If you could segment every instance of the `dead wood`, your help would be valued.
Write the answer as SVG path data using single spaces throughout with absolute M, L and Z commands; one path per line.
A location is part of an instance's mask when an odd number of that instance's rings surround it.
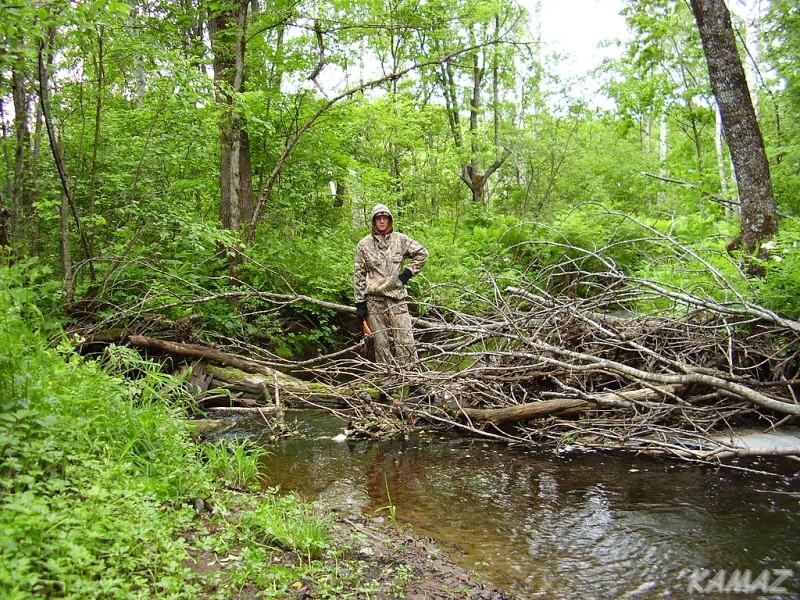
M 278 376 L 279 372 L 255 361 L 238 356 L 203 345 L 165 341 L 141 335 L 132 335 L 127 338 L 129 343 L 137 347 L 160 351 L 168 354 L 185 357 L 204 359 L 239 369 L 248 373 L 258 373 L 268 376 Z
M 212 409 L 221 408 L 255 408 L 263 405 L 263 403 L 252 397 L 231 390 L 226 393 L 202 396 L 198 401 L 198 405 L 206 412 Z
M 208 412 L 215 413 L 235 413 L 258 414 L 267 416 L 274 416 L 280 413 L 279 407 L 261 406 L 246 407 L 234 406 L 232 407 L 212 407 L 208 408 Z
M 346 400 L 357 393 L 352 388 L 313 382 L 307 382 L 274 370 L 270 375 L 259 373 L 251 373 L 232 367 L 222 367 L 208 364 L 205 369 L 212 374 L 219 387 L 247 392 L 263 404 L 283 404 L 287 406 L 295 406 L 309 403 L 339 406 L 343 406 L 347 404 Z
M 202 363 L 196 365 L 191 379 L 206 381 L 206 375 L 211 377 L 204 389 L 223 389 L 231 393 L 228 403 L 217 398 L 223 406 L 234 405 L 249 407 L 269 405 L 267 404 L 290 406 L 308 405 L 321 406 L 346 406 L 349 399 L 358 395 L 377 396 L 378 390 L 367 385 L 355 386 L 343 386 L 330 383 L 305 381 L 267 366 L 259 362 L 206 346 L 166 341 L 139 335 L 133 335 L 128 338 L 129 343 L 135 346 L 165 353 L 173 356 L 203 359 Z
M 565 416 L 577 414 L 596 408 L 596 404 L 578 399 L 562 399 L 558 400 L 548 400 L 503 408 L 489 409 L 459 408 L 463 415 L 472 421 L 481 422 L 487 422 L 497 425 L 513 422 L 519 422 L 549 416 Z
M 717 266 L 724 253 L 711 262 L 651 226 L 641 225 L 643 233 L 634 250 L 648 244 L 671 249 L 673 254 L 662 259 L 680 269 L 687 265 L 702 275 L 693 291 L 629 274 L 615 264 L 602 247 L 592 250 L 546 241 L 548 251 L 564 252 L 564 261 L 544 268 L 534 265 L 520 274 L 513 288 L 493 282 L 492 294 L 478 294 L 468 289 L 456 289 L 461 309 L 430 305 L 414 306 L 414 327 L 422 362 L 409 370 L 389 365 L 376 366 L 365 357 L 357 321 L 352 319 L 352 346 L 301 362 L 284 361 L 240 340 L 220 340 L 221 350 L 197 344 L 178 344 L 138 335 L 128 337 L 131 344 L 189 359 L 204 359 L 224 370 L 207 383 L 271 404 L 278 389 L 279 402 L 346 403 L 353 427 L 385 432 L 424 422 L 541 448 L 561 448 L 568 444 L 591 448 L 611 448 L 713 463 L 734 456 L 793 454 L 793 449 L 763 452 L 729 448 L 713 435 L 742 427 L 791 428 L 800 414 L 800 323 L 752 302 L 744 273 L 734 286 Z M 301 303 L 353 315 L 356 309 L 302 295 L 263 293 L 237 281 L 237 290 L 212 294 L 202 289 L 195 297 L 121 308 L 106 327 L 129 325 L 131 316 L 151 315 L 167 308 L 196 306 L 213 300 L 249 297 L 265 313 Z M 436 392 L 438 404 L 408 398 L 409 387 L 421 384 Z M 514 250 L 525 257 L 528 245 L 545 244 L 532 239 Z M 376 403 L 378 392 L 400 406 Z M 299 375 L 296 389 L 283 371 Z M 725 273 L 736 272 L 739 267 L 731 261 Z
M 675 385 L 662 390 L 646 388 L 624 392 L 603 393 L 583 399 L 571 398 L 550 399 L 502 408 L 486 409 L 467 408 L 451 404 L 451 408 L 459 411 L 470 420 L 480 422 L 489 422 L 495 425 L 499 425 L 511 422 L 519 422 L 537 418 L 556 416 L 570 416 L 603 407 L 610 408 L 632 409 L 634 402 L 655 401 L 661 401 L 668 394 L 674 394 L 680 386 Z

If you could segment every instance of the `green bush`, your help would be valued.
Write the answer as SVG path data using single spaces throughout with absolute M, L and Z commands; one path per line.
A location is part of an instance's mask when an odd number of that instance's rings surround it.
M 800 218 L 783 219 L 781 223 L 781 229 L 772 242 L 765 243 L 762 247 L 768 254 L 767 258 L 762 262 L 765 270 L 765 277 L 757 282 L 757 298 L 764 306 L 794 319 L 800 319 L 800 265 Z

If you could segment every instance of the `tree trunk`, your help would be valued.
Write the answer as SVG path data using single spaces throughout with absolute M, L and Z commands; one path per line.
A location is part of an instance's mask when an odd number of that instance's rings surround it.
M 624 392 L 611 392 L 598 394 L 586 400 L 573 398 L 559 398 L 528 403 L 501 408 L 489 409 L 466 408 L 455 405 L 450 406 L 471 420 L 479 422 L 487 422 L 497 425 L 545 417 L 575 415 L 589 410 L 612 407 L 631 409 L 635 402 L 657 402 L 663 400 L 665 396 L 673 394 L 682 386 L 672 385 L 662 389 L 648 388 Z
M 668 174 L 667 163 L 669 146 L 668 137 L 668 123 L 666 106 L 661 110 L 660 119 L 658 151 L 659 169 L 659 174 L 662 178 L 666 178 Z M 657 200 L 659 204 L 663 204 L 666 198 L 665 192 L 661 189 L 657 195 Z
M 26 155 L 29 145 L 30 137 L 28 129 L 28 98 L 25 83 L 26 79 L 25 75 L 21 70 L 21 60 L 12 67 L 12 93 L 15 113 L 14 120 L 15 145 L 13 191 L 10 205 L 11 209 L 11 234 L 18 242 L 27 237 L 23 233 L 23 229 L 29 229 L 24 213 L 24 202 L 26 170 Z
M 500 102 L 500 84 L 499 80 L 500 76 L 499 55 L 499 48 L 495 46 L 492 50 L 492 99 L 493 121 L 493 141 L 495 149 L 495 159 L 499 159 L 501 155 L 500 148 L 500 129 L 501 125 Z M 496 13 L 494 22 L 495 28 L 495 37 L 500 38 L 500 16 Z
M 726 166 L 726 158 L 724 150 L 724 138 L 721 115 L 717 105 L 715 112 L 715 147 L 717 158 L 717 167 L 720 180 L 720 193 L 722 198 L 727 200 L 729 196 L 728 179 L 728 174 Z M 726 205 L 726 212 L 729 210 Z
M 239 0 L 229 7 L 212 14 L 209 20 L 209 28 L 214 56 L 214 80 L 216 91 L 216 99 L 221 109 L 219 121 L 220 137 L 220 220 L 224 228 L 236 231 L 249 221 L 252 214 L 252 189 L 249 141 L 242 118 L 238 111 L 236 95 L 243 91 L 245 78 L 244 58 L 246 45 L 245 32 L 249 2 L 245 0 Z
M 63 281 L 63 285 L 67 304 L 72 304 L 74 300 L 74 283 L 72 267 L 71 247 L 69 233 L 69 224 L 70 216 L 69 203 L 66 193 L 62 191 L 60 209 L 60 249 Z
M 476 51 L 473 57 L 472 77 L 473 75 L 470 105 L 469 132 L 470 154 L 469 162 L 461 166 L 461 180 L 469 187 L 473 204 L 482 205 L 486 204 L 486 183 L 489 177 L 503 164 L 510 154 L 507 151 L 497 157 L 493 164 L 481 174 L 479 166 L 480 160 L 480 146 L 478 142 L 479 132 L 479 118 L 481 103 L 481 92 L 485 71 L 485 67 L 480 64 L 480 58 Z M 440 66 L 439 77 L 441 86 L 446 100 L 448 119 L 455 147 L 462 150 L 465 146 L 465 141 L 462 133 L 459 115 L 460 111 L 458 97 L 458 92 L 452 67 L 449 62 Z
M 33 177 L 32 186 L 30 194 L 30 201 L 33 208 L 35 204 L 39 197 L 39 177 L 36 176 L 39 170 L 43 132 L 43 115 L 41 103 L 36 103 L 35 122 L 33 137 L 31 161 L 30 166 Z M 38 228 L 34 227 L 31 233 L 31 245 L 32 253 L 37 254 L 40 252 L 41 239 Z M 32 219 L 36 214 L 36 209 L 32 208 L 31 215 Z
M 3 194 L 0 192 L 0 253 L 3 253 L 5 248 L 9 246 L 8 222 L 9 213 L 7 209 L 5 208 L 3 200 Z
M 97 81 L 94 122 L 93 145 L 91 159 L 91 168 L 88 213 L 90 220 L 88 236 L 90 250 L 94 252 L 94 215 L 96 211 L 98 156 L 101 134 L 102 101 L 105 83 L 104 49 L 105 33 L 103 24 L 97 26 L 98 49 L 95 66 Z
M 38 50 L 39 84 L 39 93 L 42 112 L 47 131 L 51 149 L 61 183 L 63 196 L 62 207 L 64 201 L 70 211 L 89 266 L 90 277 L 91 281 L 95 282 L 95 273 L 92 255 L 82 229 L 78 211 L 70 190 L 64 158 L 49 108 L 49 59 L 45 61 L 46 45 L 42 40 Z M 65 273 L 65 286 L 69 292 L 73 284 L 71 273 Z M 55 34 L 55 29 L 51 28 L 49 34 L 50 44 Z M 62 213 L 62 237 L 63 235 L 63 211 Z M 68 296 L 68 301 L 72 300 Z
M 771 238 L 777 230 L 778 217 L 771 182 L 768 160 L 748 88 L 745 73 L 737 49 L 729 11 L 723 0 L 689 0 L 695 17 L 708 67 L 710 82 L 721 113 L 723 129 L 731 153 L 735 176 L 738 184 L 741 208 L 741 232 L 728 246 L 729 250 L 741 248 L 749 255 L 756 251 L 760 243 Z
M 0 98 L 0 128 L 2 131 L 3 153 L 4 165 L 5 166 L 4 173 L 3 188 L 0 193 L 0 197 L 4 196 L 9 197 L 13 195 L 13 181 L 11 176 L 13 172 L 9 146 L 11 134 L 7 125 L 6 110 L 5 106 L 6 102 L 5 98 Z
M 377 396 L 377 390 L 370 388 L 337 387 L 315 382 L 306 382 L 257 362 L 206 346 L 166 341 L 139 335 L 130 335 L 128 341 L 131 345 L 177 356 L 202 359 L 223 365 L 222 367 L 208 364 L 203 368 L 222 386 L 234 391 L 243 391 L 258 399 L 285 404 L 322 403 L 326 405 L 345 405 L 347 399 L 365 393 L 372 396 Z

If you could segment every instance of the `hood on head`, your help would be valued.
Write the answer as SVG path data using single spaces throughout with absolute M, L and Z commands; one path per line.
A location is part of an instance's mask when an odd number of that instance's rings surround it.
M 374 223 L 374 218 L 380 214 L 387 214 L 393 223 L 393 216 L 391 212 L 387 206 L 383 204 L 376 204 L 372 210 L 370 219 L 370 223 Z

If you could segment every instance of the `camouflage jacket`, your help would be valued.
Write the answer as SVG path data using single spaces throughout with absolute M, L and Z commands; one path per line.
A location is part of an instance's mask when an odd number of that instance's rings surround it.
M 407 291 L 398 277 L 406 267 L 415 276 L 423 267 L 428 258 L 428 252 L 422 245 L 405 234 L 393 231 L 385 235 L 371 233 L 360 240 L 356 248 L 354 268 L 354 293 L 356 303 L 364 301 L 367 295 L 375 295 L 403 301 L 407 296 Z M 403 263 L 405 259 L 409 261 L 404 267 Z

